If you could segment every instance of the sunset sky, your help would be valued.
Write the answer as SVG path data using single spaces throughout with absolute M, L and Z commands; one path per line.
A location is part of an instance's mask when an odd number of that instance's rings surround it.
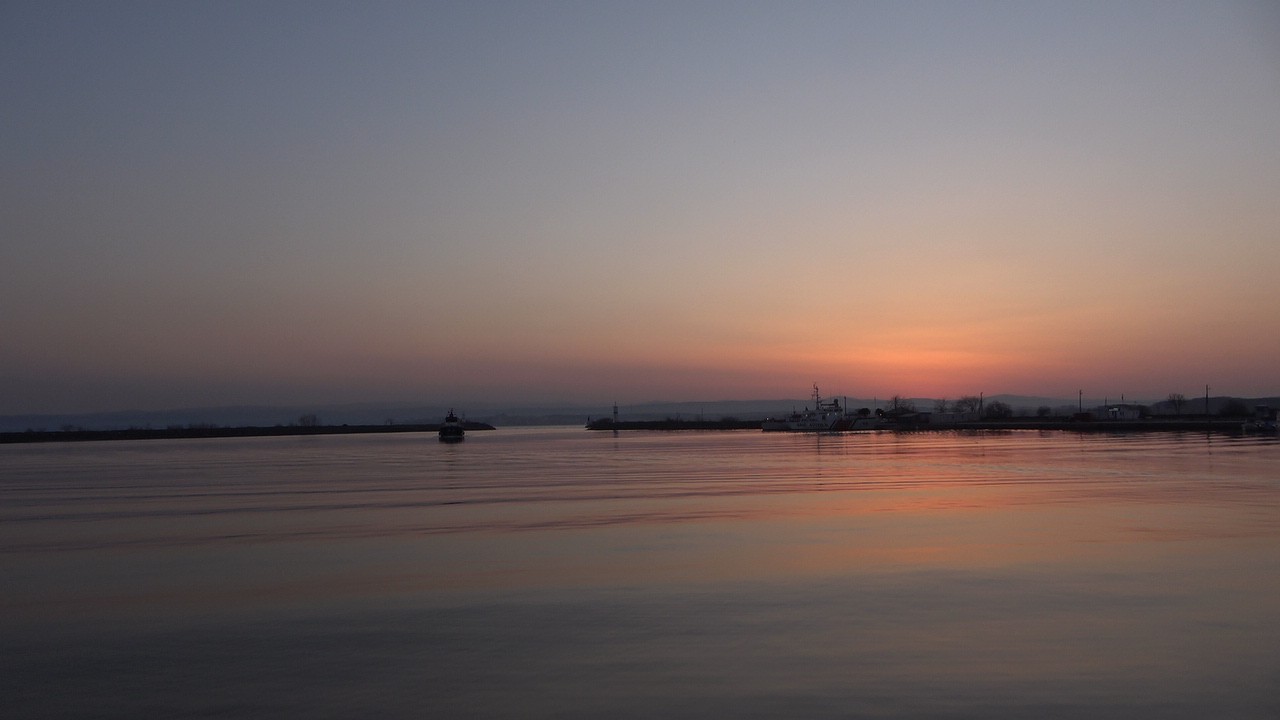
M 1273 2 L 41 2 L 0 4 L 0 339 L 0 414 L 252 404 L 375 401 L 463 403 L 470 399 L 591 403 L 805 397 L 814 381 L 834 395 L 951 397 L 978 392 L 1161 399 L 1172 392 L 1257 396 L 1280 393 L 1280 4 Z

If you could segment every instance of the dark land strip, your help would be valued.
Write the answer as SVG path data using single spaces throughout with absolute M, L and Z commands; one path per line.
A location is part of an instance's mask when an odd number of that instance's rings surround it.
M 1239 433 L 1246 418 L 1118 420 L 1075 421 L 1071 420 L 1044 420 L 1021 418 L 1017 419 L 940 423 L 922 422 L 918 423 L 904 422 L 887 425 L 881 428 L 834 432 L 935 431 L 978 430 L 1056 430 L 1082 432 L 1201 432 L 1210 431 Z M 686 420 L 674 419 L 613 422 L 605 419 L 589 423 L 586 427 L 590 430 L 760 430 L 762 423 L 758 420 Z
M 155 439 L 189 439 L 353 434 L 398 433 L 433 433 L 439 430 L 439 423 L 425 424 L 361 425 L 326 425 L 308 426 L 296 425 L 263 427 L 255 426 L 233 427 L 179 427 L 158 429 L 148 428 L 133 428 L 117 430 L 86 430 L 76 429 L 52 431 L 38 430 L 0 433 L 0 443 L 132 440 Z M 466 431 L 494 430 L 493 425 L 469 421 L 462 423 Z

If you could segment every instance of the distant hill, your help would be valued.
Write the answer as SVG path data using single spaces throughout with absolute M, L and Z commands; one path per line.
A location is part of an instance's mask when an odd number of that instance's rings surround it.
M 311 406 L 240 406 L 176 409 L 157 411 L 124 411 L 101 413 L 0 416 L 0 432 L 19 432 L 29 430 L 114 430 L 135 428 L 206 427 L 234 427 L 241 426 L 272 427 L 282 425 L 302 424 L 303 417 L 314 416 L 319 423 L 360 425 L 433 423 L 440 421 L 449 408 L 368 404 L 363 405 Z

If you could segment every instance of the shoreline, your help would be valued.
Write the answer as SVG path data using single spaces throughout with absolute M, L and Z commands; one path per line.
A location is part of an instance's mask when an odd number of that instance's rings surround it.
M 351 434 L 436 433 L 440 427 L 439 423 L 384 425 L 262 426 L 154 428 L 135 428 L 112 430 L 31 430 L 0 433 L 0 444 L 170 439 L 237 438 Z M 906 423 L 877 429 L 834 431 L 826 433 L 809 431 L 809 434 L 832 434 L 882 432 L 1010 431 L 1045 430 L 1087 433 L 1214 432 L 1226 434 L 1244 434 L 1243 425 L 1248 418 L 1227 418 L 1209 419 L 1201 417 L 1192 419 L 1113 420 L 1089 421 L 1021 419 L 946 423 Z M 729 431 L 752 430 L 763 432 L 761 420 L 668 420 L 597 421 L 585 425 L 586 431 Z M 496 430 L 494 425 L 467 420 L 463 425 L 466 431 Z M 804 434 L 794 431 L 769 431 L 786 434 Z
M 1091 421 L 1020 419 L 941 423 L 905 423 L 876 429 L 831 431 L 831 434 L 892 431 L 915 432 L 970 430 L 1049 430 L 1083 432 L 1205 432 L 1243 433 L 1242 426 L 1248 418 L 1117 420 L 1095 420 Z M 761 430 L 761 421 L 737 421 L 657 420 L 647 421 L 592 422 L 585 427 L 590 431 L 627 430 L 655 430 L 670 431 L 693 430 Z M 788 433 L 805 432 L 780 430 L 769 432 Z
M 54 431 L 34 430 L 0 433 L 0 444 L 130 440 L 229 438 L 353 434 L 406 433 L 433 433 L 439 431 L 440 423 L 422 423 L 424 424 L 301 426 L 186 427 L 157 429 L 149 428 L 134 428 L 119 430 L 60 430 Z M 468 421 L 462 424 L 466 431 L 495 430 L 494 426 L 484 423 Z

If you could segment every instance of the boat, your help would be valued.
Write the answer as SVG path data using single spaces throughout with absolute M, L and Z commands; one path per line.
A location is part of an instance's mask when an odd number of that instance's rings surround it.
M 455 442 L 462 441 L 465 436 L 465 430 L 461 422 L 451 408 L 439 430 L 438 434 L 440 442 Z
M 1277 423 L 1279 414 L 1276 410 L 1264 405 L 1259 405 L 1255 407 L 1255 412 L 1253 417 L 1245 421 L 1242 425 L 1242 431 L 1246 433 L 1277 433 L 1278 426 Z
M 860 415 L 848 412 L 838 399 L 824 401 L 821 396 L 817 384 L 813 388 L 814 408 L 807 408 L 800 412 L 793 412 L 781 418 L 765 418 L 761 425 L 763 431 L 802 432 L 834 432 L 865 429 L 875 429 L 886 425 L 882 417 Z

